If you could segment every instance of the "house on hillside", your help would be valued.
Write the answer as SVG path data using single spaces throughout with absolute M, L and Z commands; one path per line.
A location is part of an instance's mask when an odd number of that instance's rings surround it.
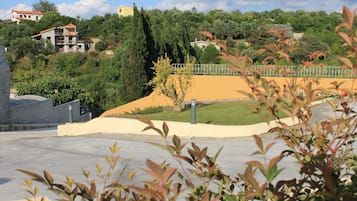
M 91 44 L 83 41 L 79 41 L 78 37 L 78 33 L 74 24 L 71 23 L 64 26 L 55 27 L 47 29 L 42 31 L 38 34 L 32 36 L 31 38 L 34 40 L 46 40 L 50 41 L 53 46 L 55 52 L 83 52 L 87 51 L 90 47 Z
M 32 11 L 16 10 L 12 10 L 11 15 L 11 21 L 13 21 L 17 23 L 18 24 L 22 21 L 26 20 L 35 21 L 37 22 L 38 21 L 42 18 L 43 14 L 42 12 L 36 11 Z
M 134 12 L 133 8 L 131 7 L 123 6 L 121 6 L 117 8 L 117 13 L 119 17 L 133 16 Z
M 194 42 L 190 42 L 190 45 L 193 47 L 197 46 L 198 47 L 203 50 L 204 50 L 207 46 L 212 45 L 219 51 L 221 50 L 221 47 L 219 45 L 218 46 L 216 42 L 211 41 L 195 40 Z

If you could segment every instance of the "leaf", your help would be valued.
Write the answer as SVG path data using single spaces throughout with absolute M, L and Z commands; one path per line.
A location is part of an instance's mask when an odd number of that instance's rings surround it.
M 90 172 L 83 168 L 82 169 L 82 174 L 87 178 L 89 178 L 90 174 Z
M 256 160 L 252 161 L 250 161 L 246 163 L 248 166 L 253 166 L 259 169 L 262 174 L 267 178 L 268 178 L 268 176 L 267 172 L 264 167 L 262 163 Z
M 145 127 L 141 132 L 143 132 L 154 128 L 155 127 L 149 126 Z
M 33 183 L 30 179 L 26 178 L 25 181 L 25 186 L 29 187 L 30 189 L 32 187 Z
M 101 173 L 103 168 L 97 163 L 96 164 L 96 168 L 98 173 Z
M 89 194 L 89 190 L 87 186 L 86 185 L 79 182 L 74 183 L 76 184 L 76 185 L 80 190 L 80 191 L 84 193 Z
M 352 11 L 347 8 L 349 7 L 343 6 L 343 15 L 347 22 L 349 26 L 350 27 L 352 27 L 348 30 L 351 30 L 353 25 L 353 22 L 355 14 L 355 8 L 352 13 Z
M 353 68 L 353 66 L 352 62 L 348 59 L 344 57 L 337 57 L 338 59 L 339 60 L 345 65 L 349 68 Z
M 169 128 L 166 123 L 165 121 L 163 124 L 164 137 L 167 137 L 169 132 Z
M 199 34 L 203 35 L 204 36 L 205 36 L 211 40 L 214 40 L 215 37 L 214 36 L 211 32 L 205 31 L 199 31 Z
M 151 127 L 155 127 L 154 126 L 151 120 L 147 118 L 142 116 L 138 116 L 137 118 L 136 116 L 136 119 L 146 124 Z
M 277 165 L 278 162 L 282 159 L 282 155 L 279 155 L 275 157 L 270 160 L 268 164 L 268 170 L 272 168 L 273 166 Z
M 275 143 L 276 142 L 271 142 L 273 143 L 268 144 L 265 148 L 264 152 L 267 153 L 270 149 Z
M 242 175 L 240 175 L 240 177 L 253 187 L 261 199 L 263 196 L 263 192 L 260 191 L 259 183 L 258 182 L 255 177 L 254 177 L 252 173 L 252 169 L 251 166 L 248 166 L 246 169 L 244 174 Z
M 135 169 L 133 169 L 127 174 L 127 178 L 129 181 L 133 179 L 136 174 L 136 173 Z
M 257 135 L 253 135 L 253 136 L 255 140 L 256 144 L 261 151 L 264 152 L 263 142 L 262 141 L 261 137 L 260 137 Z
M 93 198 L 94 197 L 97 191 L 96 185 L 96 181 L 93 179 L 90 184 L 90 194 Z
M 338 30 L 344 27 L 350 30 L 351 30 L 351 26 L 348 26 L 350 25 L 346 22 L 344 22 L 340 23 L 337 27 L 336 25 L 335 32 L 338 32 Z
M 159 129 L 155 127 L 150 128 L 152 129 L 161 135 L 161 136 L 166 138 L 163 132 Z
M 328 99 L 326 99 L 327 103 L 330 105 L 333 110 L 333 111 L 337 110 L 337 106 L 332 100 Z
M 264 153 L 262 151 L 258 150 L 254 152 L 250 155 L 263 155 Z
M 110 152 L 114 154 L 118 152 L 119 148 L 117 142 L 114 143 L 114 144 L 109 147 L 109 150 L 112 151 Z
M 151 171 L 144 170 L 144 171 L 152 176 L 159 181 L 162 181 L 163 177 L 163 172 L 160 165 L 156 164 L 156 163 L 149 159 L 146 160 L 146 165 L 148 166 Z
M 260 49 L 256 51 L 255 54 L 261 55 L 262 54 L 266 52 L 266 50 L 264 49 Z
M 289 64 L 290 60 L 290 56 L 286 53 L 281 51 L 277 51 L 277 53 L 278 53 L 280 57 L 285 58 L 286 62 L 288 62 Z
M 175 174 L 176 170 L 176 168 L 170 168 L 170 167 L 164 172 L 163 179 L 163 184 L 167 184 L 169 180 L 172 176 L 173 175 Z
M 65 183 L 71 187 L 72 187 L 72 186 L 74 183 L 74 179 L 68 176 L 66 176 L 66 182 Z
M 175 145 L 176 148 L 181 146 L 181 141 L 179 137 L 175 135 L 174 135 L 172 140 L 174 145 Z
M 35 187 L 33 193 L 34 197 L 37 197 L 39 191 L 38 187 Z
M 31 195 L 34 196 L 32 191 L 27 189 L 28 190 L 24 190 L 27 192 Z M 29 201 L 33 201 L 31 199 L 27 199 Z
M 17 169 L 17 171 L 21 172 L 31 177 L 32 179 L 33 180 L 38 181 L 42 183 L 46 183 L 45 179 L 43 178 L 38 174 L 30 171 L 19 169 Z
M 350 46 L 352 46 L 352 40 L 351 39 L 346 33 L 342 32 L 338 32 L 338 35 Z
M 215 155 L 210 158 L 213 163 L 217 162 L 216 161 L 216 160 L 221 152 L 223 148 L 223 146 L 221 146 L 217 152 L 216 151 Z
M 269 91 L 270 86 L 269 85 L 267 80 L 265 79 L 261 79 L 262 85 L 265 91 Z
M 164 150 L 169 152 L 171 155 L 174 154 L 174 150 L 175 150 L 173 146 L 168 145 L 164 144 L 165 145 L 157 143 L 149 142 L 149 144 L 151 144 Z
M 109 155 L 105 155 L 105 159 L 107 163 L 110 163 L 111 161 L 111 157 Z

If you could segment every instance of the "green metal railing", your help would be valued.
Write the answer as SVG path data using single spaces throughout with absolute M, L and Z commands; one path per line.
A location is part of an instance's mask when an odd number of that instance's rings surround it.
M 253 65 L 254 70 L 259 71 L 263 76 L 272 77 L 280 77 L 284 76 L 295 77 L 310 77 L 333 78 L 356 78 L 356 74 L 351 69 L 340 66 L 311 66 L 307 67 L 299 66 L 280 66 L 258 65 Z M 238 75 L 242 73 L 239 69 L 235 68 L 231 65 L 227 64 L 194 64 L 192 68 L 192 73 L 195 75 L 218 75 L 233 76 Z M 172 65 L 174 69 L 179 68 L 184 68 L 186 64 L 174 63 Z M 243 73 L 246 75 L 250 75 L 253 73 L 248 71 Z

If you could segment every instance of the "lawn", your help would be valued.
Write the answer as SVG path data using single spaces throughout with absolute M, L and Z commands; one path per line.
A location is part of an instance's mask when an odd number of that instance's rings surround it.
M 236 102 L 230 102 L 218 103 L 206 105 L 200 105 L 196 107 L 197 111 L 196 116 L 197 123 L 203 123 L 221 125 L 246 125 L 253 124 L 266 121 L 264 120 L 269 117 L 268 113 L 266 111 L 261 113 L 252 113 L 253 109 L 257 106 L 257 102 L 251 101 L 240 101 Z M 140 114 L 140 116 L 143 116 L 153 120 L 178 121 L 183 122 L 191 122 L 191 109 L 180 112 L 161 112 L 149 114 Z

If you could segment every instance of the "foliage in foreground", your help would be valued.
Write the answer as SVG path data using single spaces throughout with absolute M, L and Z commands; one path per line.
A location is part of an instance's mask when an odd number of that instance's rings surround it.
M 30 180 L 25 180 L 28 192 L 35 198 L 38 194 L 38 188 L 33 187 L 32 181 L 37 181 L 47 186 L 49 190 L 58 194 L 60 200 L 97 200 L 101 201 L 118 200 L 177 200 L 184 197 L 188 200 L 329 200 L 357 200 L 357 157 L 352 148 L 357 134 L 357 114 L 353 107 L 357 100 L 357 96 L 354 85 L 350 90 L 340 88 L 341 83 L 333 83 L 333 88 L 323 89 L 313 89 L 312 85 L 316 80 L 307 79 L 303 84 L 296 84 L 296 78 L 288 79 L 285 87 L 281 87 L 273 81 L 269 81 L 260 76 L 260 72 L 253 72 L 254 76 L 248 77 L 241 74 L 253 91 L 248 96 L 259 101 L 260 106 L 257 110 L 267 110 L 275 119 L 278 126 L 268 131 L 285 142 L 288 148 L 276 156 L 268 157 L 267 153 L 272 149 L 274 143 L 266 145 L 258 135 L 254 137 L 258 149 L 252 154 L 261 156 L 261 160 L 254 160 L 246 162 L 246 168 L 244 172 L 233 176 L 225 173 L 216 161 L 222 148 L 212 155 L 208 155 L 208 147 L 200 147 L 194 143 L 186 144 L 176 135 L 169 136 L 169 127 L 164 123 L 161 129 L 154 126 L 150 119 L 138 119 L 147 125 L 144 130 L 154 129 L 164 140 L 163 144 L 152 143 L 168 152 L 176 162 L 177 166 L 166 161 L 157 163 L 149 159 L 146 160 L 146 168 L 142 169 L 150 178 L 137 184 L 131 182 L 135 176 L 135 171 L 124 168 L 116 169 L 119 159 L 117 143 L 110 146 L 111 155 L 105 156 L 107 164 L 107 171 L 101 165 L 96 164 L 97 174 L 104 186 L 102 190 L 98 187 L 96 180 L 92 178 L 87 170 L 83 169 L 83 174 L 87 179 L 87 183 L 76 182 L 73 178 L 67 177 L 65 183 L 57 183 L 48 171 L 44 171 L 43 176 L 27 170 L 18 170 L 30 176 Z M 357 36 L 353 26 L 354 13 L 344 7 L 343 12 L 346 22 L 342 23 L 336 30 L 350 49 L 345 57 L 339 58 L 345 65 L 356 70 L 357 46 Z M 316 94 L 329 94 L 326 91 L 334 90 L 338 95 L 343 90 L 349 92 L 334 100 L 323 98 L 331 107 L 334 112 L 331 116 L 317 123 L 312 123 L 312 102 L 319 98 Z M 288 157 L 292 157 L 299 165 L 298 177 L 285 180 L 276 180 L 277 176 L 283 171 L 279 164 Z M 295 126 L 290 127 L 281 120 L 278 113 L 280 109 L 296 120 Z M 289 55 L 280 49 L 277 55 L 269 51 L 269 57 L 273 60 L 285 59 L 289 61 Z M 246 58 L 232 60 L 239 62 L 246 61 Z M 250 70 L 248 65 L 239 71 Z M 300 89 L 305 93 L 303 97 L 300 93 Z M 125 175 L 128 182 L 123 182 Z M 272 44 L 266 47 L 276 47 Z M 118 173 L 114 179 L 114 172 Z

